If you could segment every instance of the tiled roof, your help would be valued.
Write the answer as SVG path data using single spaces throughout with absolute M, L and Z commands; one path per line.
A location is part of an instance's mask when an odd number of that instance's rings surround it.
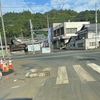
M 38 38 L 42 38 L 46 36 L 43 34 L 37 34 L 36 36 L 37 40 Z
M 85 29 L 86 27 L 89 31 L 90 30 L 94 31 L 96 28 L 96 24 L 87 24 L 89 25 L 85 25 Z M 100 24 L 97 24 L 97 29 L 100 30 Z
M 80 31 L 76 32 L 76 34 L 80 34 L 81 32 L 88 31 L 95 31 L 96 29 L 96 24 L 95 23 L 93 24 L 84 24 Z M 97 26 L 97 30 L 100 30 L 100 24 L 98 22 Z

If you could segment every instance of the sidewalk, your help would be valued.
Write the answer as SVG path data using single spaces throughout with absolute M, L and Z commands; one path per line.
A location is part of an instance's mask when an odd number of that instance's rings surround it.
M 61 49 L 63 50 L 57 49 L 53 49 L 51 53 L 43 53 L 40 51 L 36 51 L 35 54 L 32 52 L 28 52 L 28 54 L 24 54 L 26 53 L 23 51 L 19 51 L 11 52 L 9 56 L 7 55 L 5 55 L 5 58 L 9 58 L 15 56 L 23 56 L 26 55 L 26 56 L 30 55 L 28 56 L 32 55 L 37 56 L 42 55 L 40 56 L 44 55 L 48 55 L 56 53 L 63 53 L 77 51 L 81 51 L 79 50 L 71 50 Z M 1 54 L 0 56 L 2 56 Z
M 29 55 L 43 55 L 47 54 L 60 53 L 67 52 L 69 50 L 63 50 L 57 49 L 53 49 L 51 53 L 43 53 L 40 51 L 36 51 L 35 54 L 32 53 L 34 52 L 28 52 L 28 54 L 24 54 L 26 53 L 22 50 L 23 51 L 19 51 L 11 52 L 9 56 L 7 55 L 5 55 L 5 57 L 18 56 Z M 2 56 L 1 54 L 0 56 Z

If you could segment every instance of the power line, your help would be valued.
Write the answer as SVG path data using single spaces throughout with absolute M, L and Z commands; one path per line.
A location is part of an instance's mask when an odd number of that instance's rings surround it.
M 4 8 L 29 8 L 24 6 L 23 6 L 21 7 L 1 7 Z
M 29 7 L 30 9 L 33 10 L 31 6 L 27 3 L 28 2 L 24 0 L 27 5 L 28 7 L 25 7 L 27 6 L 22 6 L 18 7 L 20 6 L 13 7 L 15 6 L 9 7 L 11 6 L 2 6 L 2 8 L 27 8 Z M 61 4 L 52 5 L 48 4 L 49 8 L 51 6 L 60 6 L 62 5 L 61 9 L 63 7 L 65 3 L 61 2 L 63 3 Z M 36 7 L 40 7 L 40 5 L 35 5 Z M 51 7 L 51 8 L 52 8 L 53 7 Z
M 17 7 L 11 6 L 13 7 L 7 6 L 2 6 L 2 8 L 28 8 L 29 6 L 28 4 L 28 7 L 24 6 L 19 7 L 18 5 L 18 7 L 16 6 Z M 56 5 L 51 5 L 51 6 L 59 6 L 63 4 L 58 4 Z M 36 7 L 40 7 L 40 5 L 35 5 Z M 50 3 L 49 5 L 47 6 L 50 6 Z M 31 6 L 31 8 L 32 8 L 32 7 Z
M 64 3 L 60 0 L 62 2 L 62 6 L 61 9 L 64 7 Z
M 32 11 L 34 13 L 33 9 L 31 7 L 27 2 L 28 1 L 24 0 L 27 5 Z

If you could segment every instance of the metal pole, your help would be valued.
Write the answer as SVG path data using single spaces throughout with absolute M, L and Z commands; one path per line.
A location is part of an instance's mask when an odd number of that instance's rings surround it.
M 0 35 L 0 40 L 2 52 L 3 59 L 4 57 L 4 55 L 2 43 L 1 32 Z
M 34 45 L 34 40 L 33 33 L 33 29 L 31 19 L 30 20 L 30 28 L 31 32 L 32 44 L 33 54 L 35 54 Z
M 95 39 L 95 48 L 97 48 L 97 4 L 95 4 L 95 22 L 96 26 Z
M 4 36 L 5 45 L 6 49 L 6 54 L 7 52 L 7 44 L 5 31 L 4 22 L 2 13 L 1 0 L 0 1 L 0 11 L 1 17 L 2 25 Z

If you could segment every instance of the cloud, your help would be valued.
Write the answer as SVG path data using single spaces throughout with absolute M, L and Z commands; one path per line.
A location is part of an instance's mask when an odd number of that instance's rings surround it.
M 79 12 L 81 11 L 90 10 L 95 10 L 95 4 L 96 2 L 98 6 L 100 2 L 99 0 L 84 0 L 80 2 L 77 2 L 81 0 L 77 0 L 75 3 L 75 7 L 73 9 Z M 99 9 L 100 9 L 100 7 L 96 7 Z
M 50 7 L 48 7 L 48 4 L 44 4 L 46 5 L 37 5 L 39 6 L 36 5 L 32 7 L 31 7 L 34 13 L 38 12 L 42 13 L 46 12 L 50 10 Z
M 36 2 L 31 0 L 27 0 L 27 3 L 25 2 L 26 0 L 1 0 L 2 6 L 2 10 L 4 13 L 7 12 L 14 12 L 12 11 L 17 12 L 22 12 L 24 10 L 29 10 L 33 13 L 39 12 L 42 13 L 49 11 L 52 9 L 58 9 L 58 10 L 62 8 L 63 9 L 69 9 L 74 10 L 78 12 L 88 10 L 95 10 L 95 3 L 97 3 L 97 9 L 100 9 L 100 0 L 54 0 L 46 1 L 45 4 L 41 5 L 43 4 L 36 5 L 38 4 Z M 41 1 L 40 2 L 41 4 Z
M 13 12 L 14 11 L 14 12 L 20 12 L 24 10 L 24 7 L 27 9 L 28 7 L 26 6 L 26 3 L 24 2 L 24 0 L 1 0 L 2 11 L 3 13 L 6 13 L 6 12 Z M 26 8 L 27 7 L 27 8 Z

